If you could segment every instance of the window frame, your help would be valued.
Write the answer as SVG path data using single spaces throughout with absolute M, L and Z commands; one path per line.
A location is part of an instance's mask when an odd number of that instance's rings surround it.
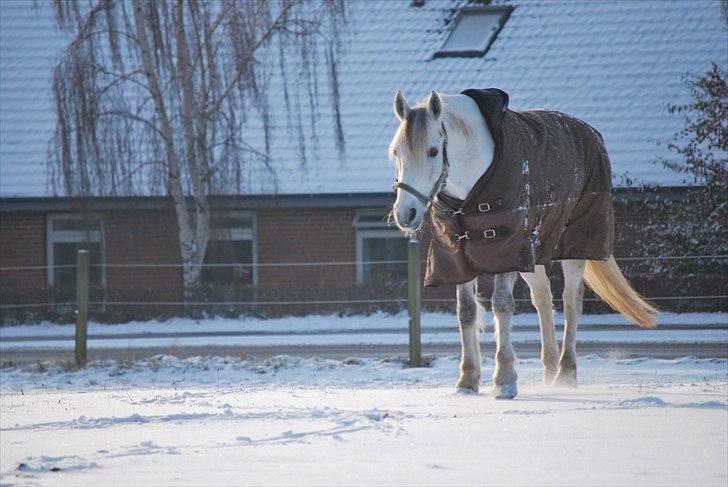
M 357 210 L 351 226 L 354 226 L 355 240 L 356 274 L 356 284 L 364 284 L 364 243 L 364 239 L 369 238 L 396 238 L 409 240 L 402 234 L 400 230 L 387 224 L 387 222 L 382 221 L 381 223 L 371 222 L 362 222 L 360 217 L 373 216 L 382 216 L 381 210 Z
M 104 222 L 102 216 L 97 213 L 48 213 L 46 217 L 46 248 L 47 282 L 49 286 L 55 286 L 55 278 L 54 245 L 57 243 L 100 243 L 100 260 L 101 265 L 100 272 L 101 288 L 106 289 L 106 254 L 104 234 Z M 80 220 L 96 219 L 99 223 L 99 229 L 90 231 L 78 230 L 53 230 L 53 222 L 60 220 Z
M 433 58 L 456 57 L 482 57 L 487 53 L 505 25 L 515 7 L 513 6 L 502 5 L 500 6 L 470 6 L 461 8 L 454 19 L 447 35 L 440 47 L 438 51 L 434 53 Z M 453 35 L 463 17 L 470 13 L 491 13 L 500 15 L 495 29 L 484 41 L 481 48 L 477 49 L 459 50 L 444 50 L 445 46 Z
M 248 218 L 252 221 L 250 228 L 240 228 L 220 229 L 210 228 L 210 241 L 240 241 L 249 240 L 253 243 L 251 245 L 252 253 L 251 259 L 252 273 L 251 285 L 258 286 L 258 257 L 257 244 L 258 240 L 257 235 L 257 215 L 255 211 L 241 210 L 213 210 L 217 213 L 224 213 L 230 215 L 235 215 L 244 218 Z

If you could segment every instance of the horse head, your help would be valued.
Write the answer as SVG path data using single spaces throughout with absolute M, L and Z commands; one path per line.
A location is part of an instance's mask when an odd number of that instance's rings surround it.
M 443 105 L 440 95 L 434 91 L 414 107 L 410 107 L 401 92 L 397 91 L 394 98 L 394 113 L 400 121 L 400 125 L 391 142 L 389 149 L 390 158 L 395 166 L 396 180 L 394 186 L 396 193 L 396 199 L 393 210 L 395 222 L 400 229 L 407 231 L 416 231 L 421 225 L 428 208 L 434 197 L 444 186 L 447 176 L 447 136 L 444 125 L 441 120 Z

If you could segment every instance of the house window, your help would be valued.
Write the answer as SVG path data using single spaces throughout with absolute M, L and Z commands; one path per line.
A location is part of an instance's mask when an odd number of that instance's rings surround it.
M 388 225 L 383 214 L 377 211 L 361 211 L 356 214 L 353 223 L 355 230 L 356 245 L 357 283 L 389 283 L 405 281 L 407 277 L 407 262 L 393 263 L 375 263 L 385 261 L 407 261 L 407 238 L 396 227 Z
M 205 282 L 211 284 L 229 285 L 233 284 L 253 284 L 257 282 L 257 273 L 254 267 L 250 265 L 256 262 L 254 239 L 254 215 L 248 212 L 231 211 L 227 212 L 213 212 L 211 216 L 211 235 L 207 246 L 204 263 L 210 265 L 203 267 L 201 278 Z M 234 264 L 244 264 L 238 266 Z
M 47 224 L 47 263 L 48 267 L 47 276 L 48 284 L 60 290 L 70 297 L 75 290 L 77 255 L 78 250 L 84 249 L 90 251 L 90 287 L 98 289 L 102 288 L 104 276 L 103 269 L 102 223 L 100 217 L 96 215 L 64 214 L 48 215 Z
M 512 7 L 473 7 L 462 9 L 457 17 L 449 34 L 440 50 L 436 53 L 434 57 L 481 57 L 486 53 L 510 15 Z

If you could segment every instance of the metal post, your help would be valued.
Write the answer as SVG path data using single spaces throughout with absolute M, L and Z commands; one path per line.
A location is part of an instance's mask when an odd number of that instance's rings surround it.
M 420 313 L 421 293 L 420 250 L 420 242 L 413 236 L 408 243 L 408 300 L 409 322 L 409 363 L 410 367 L 421 367 Z
M 89 251 L 85 250 L 79 250 L 77 254 L 77 298 L 76 321 L 75 350 L 75 362 L 78 367 L 82 367 L 86 365 L 87 359 L 87 325 L 88 313 L 89 291 Z

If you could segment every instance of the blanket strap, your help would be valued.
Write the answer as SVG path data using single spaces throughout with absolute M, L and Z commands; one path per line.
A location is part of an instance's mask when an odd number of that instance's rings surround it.
M 458 242 L 462 240 L 475 240 L 480 239 L 489 240 L 497 237 L 498 233 L 496 229 L 487 229 L 483 230 L 467 230 L 462 234 L 457 234 L 457 233 L 453 236 Z
M 490 202 L 483 202 L 475 204 L 470 205 L 467 207 L 462 207 L 451 209 L 449 211 L 450 216 L 454 218 L 459 215 L 469 215 L 483 213 L 488 213 L 496 210 L 502 208 L 502 199 L 498 199 Z

